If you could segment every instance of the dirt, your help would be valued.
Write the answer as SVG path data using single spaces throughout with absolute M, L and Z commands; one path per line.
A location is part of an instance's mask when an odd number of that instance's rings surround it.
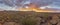
M 22 17 L 29 16 L 27 17 L 31 16 L 41 18 L 41 20 L 40 25 L 60 25 L 60 13 L 41 13 L 43 12 L 39 13 L 34 12 L 30 11 L 32 12 L 27 11 L 29 12 L 16 11 L 0 11 L 0 25 L 23 25 L 19 23 L 19 19 L 20 15 Z M 13 18 L 16 17 L 18 19 Z M 12 17 L 12 18 L 11 19 L 11 17 Z

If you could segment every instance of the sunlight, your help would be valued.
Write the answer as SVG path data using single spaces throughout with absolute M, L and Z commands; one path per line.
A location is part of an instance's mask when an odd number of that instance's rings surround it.
M 47 7 L 40 7 L 40 9 L 45 9 Z

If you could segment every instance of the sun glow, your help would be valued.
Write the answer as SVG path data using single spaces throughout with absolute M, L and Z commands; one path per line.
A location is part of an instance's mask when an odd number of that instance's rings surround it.
M 46 6 L 38 8 L 36 5 L 37 4 L 29 4 L 29 6 L 25 6 L 25 8 L 18 8 L 19 11 L 29 11 L 40 12 L 59 12 L 59 11 L 47 10 L 46 9 L 50 7 L 48 6 Z
M 37 7 L 37 9 L 35 8 L 20 8 L 19 11 L 30 11 L 41 12 L 60 12 L 58 11 L 54 11 L 50 10 L 46 10 L 40 9 L 39 11 Z

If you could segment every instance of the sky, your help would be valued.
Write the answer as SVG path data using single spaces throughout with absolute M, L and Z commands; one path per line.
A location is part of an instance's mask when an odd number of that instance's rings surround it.
M 42 7 L 47 6 L 51 6 L 51 7 L 56 9 L 60 9 L 60 0 L 0 0 L 0 8 L 10 10 L 12 10 L 10 9 L 14 10 L 19 7 L 22 7 L 26 4 L 30 4 L 31 3 L 36 4 L 40 7 L 41 6 Z

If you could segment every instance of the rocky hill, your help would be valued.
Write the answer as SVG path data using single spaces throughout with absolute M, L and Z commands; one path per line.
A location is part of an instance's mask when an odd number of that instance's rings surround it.
M 38 12 L 28 11 L 27 12 L 19 11 L 0 11 L 0 25 L 60 25 L 60 13 L 48 13 L 40 12 L 42 13 Z M 29 19 L 29 20 L 28 21 L 28 19 Z M 37 20 L 39 21 L 36 21 Z M 57 20 L 57 21 L 56 22 L 56 20 Z M 26 23 L 26 21 L 27 21 L 27 22 Z M 32 22 L 33 22 L 33 23 L 32 24 Z

